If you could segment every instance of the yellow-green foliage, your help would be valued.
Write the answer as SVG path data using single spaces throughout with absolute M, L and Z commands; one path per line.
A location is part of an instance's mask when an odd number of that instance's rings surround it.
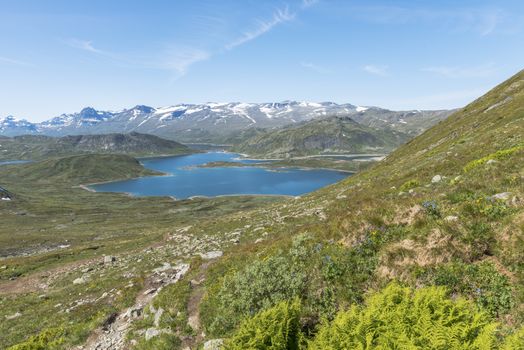
M 297 298 L 291 302 L 282 302 L 271 308 L 259 313 L 252 318 L 248 319 L 241 324 L 238 330 L 224 345 L 224 350 L 237 350 L 256 349 L 279 350 L 299 350 L 302 337 L 299 322 L 300 304 Z
M 7 350 L 41 350 L 54 349 L 59 347 L 64 341 L 63 334 L 64 336 L 64 328 L 51 328 L 43 331 L 39 334 L 31 337 L 24 342 L 13 346 Z
M 348 311 L 340 312 L 333 322 L 324 324 L 320 329 L 317 336 L 310 344 L 310 349 L 439 349 L 455 349 L 459 350 L 472 349 L 492 349 L 496 343 L 495 333 L 497 324 L 491 322 L 486 314 L 477 310 L 474 305 L 463 299 L 454 300 L 448 299 L 446 289 L 439 287 L 433 287 L 421 289 L 415 291 L 392 283 L 382 291 L 368 298 L 365 307 L 352 306 Z
M 524 327 L 512 335 L 508 337 L 501 348 L 501 350 L 524 350 Z
M 399 189 L 401 191 L 407 191 L 409 190 L 417 187 L 420 186 L 419 180 L 413 179 L 405 182 Z
M 473 169 L 478 167 L 486 163 L 490 160 L 499 160 L 504 159 L 521 150 L 524 148 L 524 146 L 520 145 L 507 149 L 501 150 L 481 158 L 470 162 L 466 164 L 463 168 L 464 172 L 468 172 Z

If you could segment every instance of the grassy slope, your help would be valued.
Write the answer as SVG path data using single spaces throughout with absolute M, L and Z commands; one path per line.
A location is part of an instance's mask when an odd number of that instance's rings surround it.
M 188 339 L 195 338 L 185 325 L 188 315 L 195 307 L 189 282 L 191 278 L 204 278 L 205 295 L 200 307 L 200 322 L 208 337 L 226 337 L 232 329 L 218 330 L 212 323 L 225 312 L 220 302 L 224 284 L 236 271 L 241 272 L 256 261 L 268 261 L 269 257 L 284 256 L 294 236 L 308 233 L 315 248 L 302 267 L 308 280 L 300 295 L 306 307 L 308 324 L 314 325 L 323 306 L 316 298 L 326 290 L 333 291 L 333 301 L 338 308 L 361 301 L 365 293 L 380 288 L 393 278 L 414 286 L 437 283 L 438 270 L 459 265 L 473 270 L 485 262 L 495 267 L 492 274 L 455 274 L 444 280 L 455 293 L 496 308 L 493 316 L 501 322 L 503 331 L 524 324 L 524 261 L 522 255 L 524 248 L 524 181 L 524 151 L 518 149 L 507 155 L 495 152 L 521 145 L 524 132 L 524 71 L 486 95 L 399 149 L 371 169 L 300 199 L 259 207 L 250 205 L 246 208 L 221 212 L 219 207 L 189 209 L 182 205 L 177 210 L 186 210 L 176 220 L 164 202 L 150 199 L 122 201 L 122 196 L 108 195 L 101 202 L 99 194 L 40 188 L 33 199 L 51 196 L 46 204 L 33 209 L 42 211 L 39 222 L 28 214 L 29 223 L 20 231 L 33 230 L 36 236 L 43 227 L 56 236 L 58 228 L 49 226 L 49 216 L 59 219 L 54 224 L 64 224 L 73 211 L 82 219 L 83 225 L 67 227 L 73 237 L 84 235 L 92 238 L 102 234 L 105 251 L 127 252 L 125 256 L 140 258 L 131 268 L 137 273 L 148 274 L 151 255 L 133 253 L 132 247 L 143 247 L 145 243 L 138 238 L 148 236 L 150 242 L 182 225 L 193 224 L 183 235 L 213 234 L 216 240 L 240 236 L 240 244 L 226 249 L 227 255 L 203 271 L 197 261 L 186 279 L 161 293 L 154 302 L 156 306 L 162 306 L 176 322 L 162 324 Z M 124 306 L 117 300 L 108 305 L 90 303 L 79 313 L 53 315 L 53 305 L 61 298 L 69 299 L 85 287 L 67 286 L 73 276 L 66 276 L 48 291 L 49 301 L 42 303 L 36 295 L 24 294 L 0 299 L 5 316 L 23 308 L 23 316 L 1 326 L 2 345 L 15 343 L 48 327 L 72 323 L 83 330 L 71 330 L 66 344 L 77 343 L 87 336 L 86 332 L 101 323 L 105 315 Z M 31 275 L 25 270 L 40 269 L 63 263 L 56 259 L 76 259 L 75 249 L 58 254 L 8 260 L 2 276 L 9 276 L 13 271 Z M 114 275 L 100 275 L 97 279 L 97 295 L 111 288 L 122 288 L 128 281 Z M 275 283 L 275 277 L 267 280 L 245 281 L 250 290 Z M 497 162 L 489 165 L 482 161 L 465 173 L 463 167 L 469 162 L 497 157 Z M 508 202 L 493 202 L 486 197 L 503 192 L 511 192 Z M 4 238 L 21 222 L 19 217 L 2 228 Z M 176 259 L 172 252 L 177 245 L 166 244 L 162 259 Z M 496 299 L 509 291 L 506 286 L 494 282 L 503 279 L 508 283 L 511 302 Z M 143 227 L 137 227 L 128 218 L 139 214 Z M 329 279 L 325 280 L 325 261 L 332 261 Z M 245 315 L 233 312 L 230 316 L 233 325 Z M 447 177 L 440 183 L 431 183 L 432 177 L 439 174 Z M 31 184 L 13 184 L 20 190 L 30 191 Z M 145 321 L 136 325 L 137 330 L 151 326 Z M 480 284 L 482 288 L 470 290 L 462 286 Z M 63 208 L 58 205 L 70 201 L 76 204 Z M 450 215 L 458 217 L 455 221 L 444 220 Z M 4 213 L 15 211 L 3 206 Z M 432 203 L 425 209 L 421 206 L 425 202 Z M 156 348 L 151 343 L 141 348 Z
M 33 135 L 27 135 L 10 138 L 3 138 L 0 147 L 0 159 L 10 160 L 17 159 L 23 159 L 38 160 L 53 157 L 60 157 L 78 154 L 105 153 L 117 153 L 138 156 L 171 155 L 191 153 L 194 152 L 187 147 L 177 142 L 165 139 L 152 135 L 136 133 L 128 134 L 111 134 L 89 135 L 67 136 L 58 138 L 45 136 Z
M 279 209 L 279 217 L 287 217 L 285 222 L 272 225 L 274 239 L 259 247 L 247 246 L 224 259 L 209 274 L 208 293 L 201 310 L 207 329 L 213 333 L 213 323 L 224 309 L 220 309 L 218 295 L 225 277 L 233 271 L 240 271 L 253 256 L 264 257 L 278 255 L 289 246 L 291 237 L 299 233 L 310 233 L 319 244 L 326 245 L 325 253 L 341 250 L 357 256 L 348 267 L 341 268 L 341 285 L 334 285 L 337 304 L 341 306 L 360 300 L 363 294 L 384 285 L 394 277 L 414 286 L 445 282 L 454 292 L 496 309 L 495 315 L 503 325 L 513 328 L 524 322 L 524 261 L 521 253 L 524 248 L 524 198 L 524 150 L 517 147 L 524 143 L 524 71 L 520 73 L 391 154 L 386 159 L 369 170 L 308 196 L 300 202 Z M 305 304 L 311 303 L 306 295 L 320 295 L 327 285 L 313 283 L 321 268 L 312 256 L 307 267 L 311 282 L 302 293 Z M 495 270 L 494 276 L 482 273 L 476 275 L 450 274 L 454 268 L 475 272 L 481 262 L 489 263 Z M 494 201 L 488 197 L 501 192 L 510 192 L 509 201 Z M 324 210 L 327 219 L 323 221 L 307 216 Z M 486 291 L 476 292 L 465 288 L 479 282 Z M 463 166 L 480 159 L 479 165 L 466 172 Z M 446 177 L 440 183 L 432 183 L 432 177 L 438 174 Z M 363 242 L 372 242 L 365 255 L 361 255 Z M 502 287 L 489 279 L 505 280 L 509 287 Z M 515 149 L 511 155 L 500 157 L 500 150 Z M 497 300 L 503 297 L 508 290 L 512 297 L 505 301 Z M 488 165 L 485 161 L 491 158 L 496 159 L 496 163 Z M 252 218 L 254 227 L 261 223 Z M 457 220 L 444 218 L 455 215 Z M 224 336 L 220 331 L 212 336 Z
M 320 154 L 325 153 L 388 153 L 410 138 L 406 134 L 388 129 L 374 129 L 360 124 L 347 117 L 339 117 L 335 116 L 307 122 L 299 126 L 289 127 L 271 131 L 250 138 L 232 149 L 238 152 L 269 158 L 278 158 Z

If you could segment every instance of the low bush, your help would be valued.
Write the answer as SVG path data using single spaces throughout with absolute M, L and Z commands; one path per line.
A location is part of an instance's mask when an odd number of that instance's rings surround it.
M 43 330 L 40 334 L 31 337 L 27 340 L 22 343 L 12 346 L 7 350 L 41 350 L 56 349 L 61 347 L 59 346 L 65 342 L 64 337 L 65 333 L 64 329 L 59 327 L 60 328 L 51 328 Z
M 463 169 L 466 173 L 486 163 L 490 160 L 500 160 L 505 159 L 524 148 L 523 144 L 518 146 L 512 147 L 508 149 L 500 150 L 496 152 L 479 159 L 471 161 L 465 165 Z
M 326 322 L 320 329 L 316 337 L 310 344 L 309 349 L 448 349 L 452 350 L 479 349 L 492 349 L 496 343 L 496 324 L 491 322 L 488 315 L 480 311 L 471 303 L 463 299 L 452 300 L 448 298 L 446 289 L 442 287 L 435 287 L 425 288 L 414 291 L 392 283 L 380 292 L 368 298 L 364 306 L 353 306 L 347 311 L 340 312 L 332 322 Z
M 300 304 L 297 298 L 291 302 L 280 302 L 275 306 L 259 313 L 253 317 L 244 321 L 232 337 L 225 342 L 223 349 L 228 350 L 262 349 L 273 350 L 299 350 L 303 341 L 303 336 L 300 329 L 299 317 L 300 311 Z
M 493 264 L 489 261 L 485 261 L 477 264 L 470 264 L 456 263 L 440 266 L 426 270 L 421 279 L 427 284 L 434 284 L 438 286 L 445 286 L 453 293 L 462 295 L 472 300 L 480 307 L 487 311 L 491 316 L 496 317 L 507 313 L 514 306 L 514 301 L 510 284 L 507 277 L 499 273 Z
M 399 190 L 403 192 L 409 191 L 409 190 L 420 186 L 420 184 L 418 180 L 414 179 L 406 181 L 404 184 L 402 184 L 399 189 Z

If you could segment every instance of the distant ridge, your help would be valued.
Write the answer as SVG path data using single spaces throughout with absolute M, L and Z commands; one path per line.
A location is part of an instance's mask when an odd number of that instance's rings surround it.
M 391 128 L 416 135 L 449 115 L 450 111 L 410 111 L 398 112 L 376 107 L 363 107 L 350 104 L 338 104 L 331 102 L 307 102 L 285 101 L 277 103 L 243 103 L 239 102 L 227 103 L 181 104 L 167 107 L 157 108 L 142 105 L 116 112 L 100 111 L 88 106 L 77 113 L 63 114 L 40 123 L 32 123 L 26 120 L 19 120 L 13 117 L 0 118 L 0 135 L 13 136 L 27 134 L 36 134 L 54 136 L 138 132 L 152 134 L 166 138 L 186 142 L 204 142 L 221 143 L 242 131 L 254 128 L 272 128 L 290 125 L 313 119 L 336 115 L 351 116 L 354 120 L 367 126 Z
M 346 153 L 388 153 L 411 138 L 409 135 L 389 128 L 383 129 L 372 128 L 358 123 L 349 117 L 335 116 L 320 119 L 315 119 L 296 126 L 273 130 L 257 134 L 234 148 L 235 151 L 265 158 L 282 158 L 312 155 Z
M 40 135 L 28 135 L 18 136 L 11 138 L 4 138 L 0 147 L 0 159 L 38 159 L 78 154 L 95 153 L 103 153 L 124 154 L 136 156 L 173 155 L 195 152 L 186 146 L 174 141 L 163 139 L 157 136 L 133 132 L 128 134 L 121 134 L 117 133 L 97 135 L 79 135 L 59 137 L 52 137 Z

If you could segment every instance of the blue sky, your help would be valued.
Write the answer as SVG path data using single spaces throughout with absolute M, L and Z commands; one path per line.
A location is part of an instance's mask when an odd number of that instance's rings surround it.
M 463 106 L 524 67 L 524 1 L 451 0 L 431 1 L 270 0 L 181 0 L 175 1 L 71 0 L 0 0 L 0 116 L 13 115 L 37 122 L 64 113 L 75 112 L 86 106 L 107 110 L 118 110 L 140 104 L 155 106 L 216 101 L 268 102 L 290 100 L 329 101 L 378 106 L 394 109 L 437 109 Z

